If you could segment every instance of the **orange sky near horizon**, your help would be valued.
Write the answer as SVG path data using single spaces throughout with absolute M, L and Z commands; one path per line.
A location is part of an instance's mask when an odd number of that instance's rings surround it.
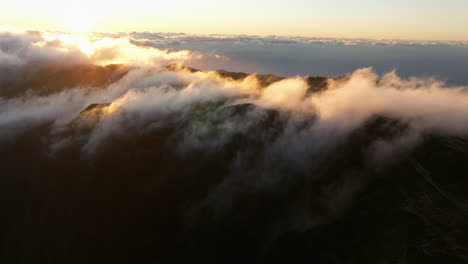
M 468 41 L 468 17 L 465 13 L 468 8 L 468 0 L 414 0 L 410 2 L 401 0 L 386 1 L 360 0 L 349 1 L 341 0 L 318 1 L 314 0 L 291 0 L 287 1 L 273 0 L 258 0 L 254 2 L 245 0 L 229 0 L 225 1 L 203 0 L 194 1 L 186 0 L 160 1 L 139 0 L 127 1 L 98 1 L 84 0 L 74 4 L 55 0 L 38 1 L 28 0 L 20 0 L 13 2 L 3 3 L 0 10 L 0 25 L 24 28 L 32 28 L 49 30 L 121 32 L 142 31 L 165 32 L 182 32 L 192 34 L 226 34 L 275 35 L 319 37 L 424 40 L 447 40 Z

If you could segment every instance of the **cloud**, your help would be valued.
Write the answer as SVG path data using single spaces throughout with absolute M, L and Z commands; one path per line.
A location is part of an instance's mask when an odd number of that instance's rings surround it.
M 313 37 L 291 36 L 283 36 L 269 35 L 265 36 L 251 35 L 226 35 L 220 34 L 198 35 L 192 35 L 181 33 L 162 33 L 140 32 L 134 32 L 127 34 L 135 41 L 147 45 L 170 45 L 176 43 L 192 43 L 203 42 L 207 43 L 212 42 L 229 42 L 238 45 L 292 45 L 297 44 L 326 45 L 324 46 L 333 45 L 354 46 L 358 45 L 371 46 L 411 46 L 415 47 L 420 46 L 432 47 L 443 46 L 467 46 L 468 42 L 464 41 L 445 41 L 423 40 L 409 40 L 387 39 L 369 39 L 361 38 L 357 39 L 349 38 L 329 38 Z
M 2 99 L 0 106 L 0 123 L 2 142 L 13 140 L 27 130 L 44 123 L 50 123 L 54 126 L 48 137 L 52 139 L 49 146 L 53 153 L 60 153 L 71 146 L 78 146 L 82 154 L 91 158 L 97 156 L 117 138 L 138 137 L 153 133 L 170 127 L 172 131 L 165 140 L 179 157 L 190 157 L 200 152 L 208 158 L 236 142 L 238 137 L 245 138 L 246 145 L 240 144 L 231 163 L 229 175 L 206 199 L 202 206 L 218 208 L 226 201 L 234 199 L 246 185 L 252 190 L 277 189 L 290 175 L 307 175 L 331 156 L 335 155 L 338 147 L 349 140 L 352 133 L 366 126 L 369 121 L 379 115 L 407 124 L 408 130 L 388 140 L 378 138 L 366 147 L 369 154 L 368 164 L 382 164 L 389 154 L 409 151 L 420 143 L 424 134 L 436 134 L 464 137 L 468 134 L 468 95 L 463 87 L 445 87 L 443 83 L 433 80 L 412 79 L 402 80 L 393 72 L 380 77 L 368 68 L 355 71 L 347 80 L 331 80 L 328 90 L 316 93 L 308 93 L 309 86 L 303 77 L 289 78 L 263 87 L 254 75 L 238 81 L 222 78 L 214 72 L 192 72 L 181 69 L 175 71 L 151 67 L 144 67 L 129 71 L 125 77 L 105 88 L 96 90 L 85 87 L 77 87 L 46 96 L 24 96 Z M 110 103 L 97 112 L 79 113 L 92 103 Z M 352 194 L 351 187 L 342 186 L 337 191 L 336 198 L 347 193 Z M 311 215 L 309 225 L 321 223 Z M 352 190 L 361 185 L 351 181 Z M 251 155 L 255 155 L 255 164 L 250 164 Z M 334 211 L 336 206 L 329 204 L 330 210 Z
M 95 90 L 88 87 L 74 87 L 43 97 L 28 95 L 11 98 L 2 98 L 0 120 L 3 134 L 11 136 L 20 131 L 41 122 L 52 122 L 57 126 L 65 125 L 76 117 L 84 108 L 93 103 L 111 103 L 91 132 L 83 146 L 83 151 L 87 153 L 99 152 L 100 145 L 114 134 L 129 129 L 148 131 L 172 118 L 172 122 L 190 123 L 194 109 L 199 105 L 220 102 L 211 111 L 219 112 L 219 128 L 219 137 L 205 138 L 200 134 L 211 132 L 209 117 L 190 128 L 191 133 L 181 132 L 183 144 L 196 143 L 196 148 L 186 145 L 187 149 L 203 149 L 205 144 L 218 147 L 229 142 L 221 135 L 231 135 L 248 131 L 240 124 L 246 121 L 240 118 L 232 120 L 221 120 L 228 117 L 219 109 L 238 104 L 251 104 L 280 113 L 286 119 L 284 135 L 271 144 L 269 148 L 289 146 L 287 152 L 292 161 L 301 161 L 308 144 L 319 154 L 322 147 L 329 148 L 363 125 L 374 116 L 383 116 L 400 120 L 410 125 L 413 140 L 426 133 L 441 133 L 454 136 L 464 136 L 468 131 L 466 124 L 468 97 L 463 88 L 447 88 L 439 81 L 427 79 L 401 79 L 393 72 L 380 77 L 369 68 L 356 71 L 347 81 L 332 81 L 328 90 L 318 93 L 308 93 L 309 86 L 303 77 L 288 78 L 263 88 L 254 75 L 240 81 L 224 79 L 215 73 L 191 72 L 183 70 L 169 71 L 146 63 L 148 59 L 166 63 L 179 59 L 180 53 L 167 53 L 157 50 L 140 50 L 125 40 L 99 45 L 88 58 L 93 61 L 110 60 L 115 57 L 145 66 L 128 72 L 124 78 L 102 89 Z M 310 119 L 315 119 L 305 129 L 298 130 L 294 127 Z M 41 44 L 35 48 L 49 49 L 51 44 Z M 141 56 L 126 58 L 127 54 L 137 54 L 142 51 Z M 221 140 L 215 144 L 209 140 Z M 301 167 L 301 163 L 294 166 Z
M 199 56 L 201 55 L 185 50 L 172 52 L 155 48 L 142 47 L 134 46 L 127 37 L 118 35 L 110 37 L 107 35 L 99 37 L 90 37 L 82 35 L 49 32 L 45 31 L 3 31 L 0 34 L 0 54 L 2 57 L 1 65 L 13 64 L 22 65 L 30 63 L 60 63 L 66 61 L 67 64 L 80 63 L 90 63 L 103 65 L 112 64 L 123 64 L 132 65 L 137 64 L 140 66 L 148 64 L 157 65 L 164 65 L 176 63 L 182 63 L 192 58 L 192 56 Z

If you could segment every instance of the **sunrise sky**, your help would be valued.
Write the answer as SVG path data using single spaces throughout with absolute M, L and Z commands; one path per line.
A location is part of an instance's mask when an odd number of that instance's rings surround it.
M 270 0 L 231 0 L 222 2 L 214 0 L 183 0 L 161 1 L 140 0 L 124 1 L 107 1 L 85 0 L 75 2 L 52 0 L 41 1 L 31 0 L 4 1 L 0 9 L 0 25 L 13 27 L 76 31 L 109 31 L 114 32 L 133 31 L 180 32 L 195 34 L 221 34 L 289 35 L 356 38 L 375 38 L 429 40 L 468 40 L 468 0 L 396 0 L 388 1 L 366 0 L 329 0 L 325 1 L 309 0 L 292 0 L 288 1 Z

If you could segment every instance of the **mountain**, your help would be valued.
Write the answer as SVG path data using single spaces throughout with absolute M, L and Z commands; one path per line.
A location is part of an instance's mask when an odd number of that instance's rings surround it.
M 323 142 L 305 143 L 317 122 L 317 115 L 293 118 L 288 111 L 251 102 L 229 102 L 222 96 L 213 97 L 177 107 L 177 99 L 168 104 L 158 101 L 150 105 L 162 109 L 156 113 L 144 99 L 142 108 L 133 112 L 135 105 L 115 116 L 109 114 L 112 101 L 95 101 L 77 112 L 70 122 L 62 126 L 51 120 L 16 126 L 17 135 L 1 143 L 0 154 L 2 164 L 0 182 L 1 234 L 0 261 L 6 263 L 174 263 L 193 261 L 214 263 L 468 263 L 468 191 L 468 139 L 434 133 L 425 133 L 416 147 L 389 156 L 381 163 L 369 161 L 375 157 L 371 151 L 378 143 L 392 142 L 406 134 L 411 128 L 408 121 L 384 115 L 373 115 L 360 127 L 321 148 Z M 33 86 L 41 96 L 79 85 L 89 85 L 96 90 L 122 79 L 128 69 L 123 66 L 79 66 L 75 69 L 49 68 L 35 71 L 9 88 L 22 94 Z M 327 90 L 329 77 L 306 77 L 310 94 Z M 249 76 L 244 73 L 216 71 L 222 78 L 241 80 Z M 257 75 L 262 85 L 267 86 L 284 78 L 273 75 Z M 126 99 L 135 101 L 139 91 L 134 91 Z M 182 70 L 168 65 L 167 71 Z M 155 92 L 152 99 L 165 96 Z M 199 71 L 191 68 L 182 68 L 190 72 Z M 334 79 L 346 81 L 347 76 Z

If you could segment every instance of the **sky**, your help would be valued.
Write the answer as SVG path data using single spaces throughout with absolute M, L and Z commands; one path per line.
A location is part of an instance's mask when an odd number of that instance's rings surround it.
M 309 0 L 227 0 L 223 1 L 209 0 L 186 0 L 158 1 L 141 0 L 121 1 L 117 0 L 111 1 L 82 0 L 73 2 L 53 0 L 18 0 L 2 2 L 0 10 L 0 25 L 14 27 L 50 30 L 122 32 L 142 31 L 161 32 L 182 32 L 192 34 L 226 34 L 275 35 L 319 37 L 390 39 L 436 40 L 468 40 L 468 0 L 394 0 L 388 1 L 366 0 L 329 0 L 325 1 Z

